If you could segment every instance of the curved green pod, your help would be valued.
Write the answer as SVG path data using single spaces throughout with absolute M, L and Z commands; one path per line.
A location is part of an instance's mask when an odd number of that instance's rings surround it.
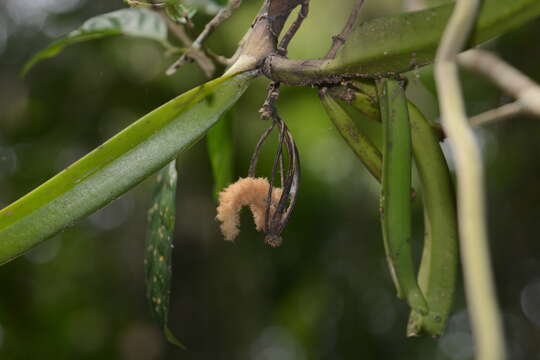
M 413 140 L 413 151 L 417 169 L 422 186 L 423 195 L 425 232 L 424 247 L 418 277 L 418 283 L 427 300 L 429 307 L 428 315 L 413 310 L 410 316 L 407 334 L 412 337 L 424 332 L 433 336 L 438 336 L 443 333 L 447 319 L 452 308 L 455 293 L 458 264 L 458 232 L 454 193 L 449 169 L 439 144 L 438 137 L 432 126 L 414 104 L 408 103 Z
M 407 333 L 410 337 L 425 333 L 436 336 L 443 334 L 447 319 L 451 310 L 455 293 L 458 262 L 458 236 L 457 219 L 453 186 L 449 170 L 443 153 L 439 144 L 438 133 L 413 103 L 409 101 L 408 106 L 411 129 L 413 155 L 422 188 L 424 211 L 424 225 L 425 229 L 424 246 L 419 270 L 418 283 L 428 304 L 429 311 L 426 315 L 416 311 L 411 312 Z M 366 115 L 378 113 L 371 119 L 380 120 L 378 110 L 373 103 L 373 99 L 368 95 L 358 92 L 348 94 L 349 103 Z M 368 87 L 368 94 L 372 92 Z
M 383 235 L 388 262 L 397 290 L 398 297 L 407 301 L 413 310 L 423 314 L 428 312 L 428 305 L 417 282 L 411 247 L 411 173 L 412 159 L 411 132 L 406 99 L 403 86 L 400 81 L 391 79 L 382 79 L 377 82 L 377 88 L 379 95 L 380 109 L 383 128 L 383 161 L 381 207 L 381 220 Z
M 329 117 L 338 131 L 365 166 L 372 175 L 380 182 L 382 174 L 382 157 L 381 153 L 371 142 L 368 137 L 361 132 L 355 124 L 353 120 L 345 110 L 323 89 L 319 93 L 322 103 Z
M 158 170 L 197 141 L 241 95 L 255 76 L 254 71 L 218 78 L 195 88 L 168 102 L 140 119 L 84 157 L 33 191 L 0 211 L 0 265 L 14 258 L 80 219 L 104 206 Z
M 313 84 L 335 82 L 341 79 L 335 75 L 356 74 L 374 77 L 383 74 L 389 75 L 408 71 L 433 62 L 438 44 L 444 29 L 453 10 L 454 4 L 450 3 L 436 7 L 414 12 L 376 18 L 357 24 L 344 45 L 336 55 L 335 59 L 292 60 L 277 56 L 271 58 L 268 65 L 274 79 L 291 84 Z M 485 0 L 482 5 L 476 25 L 469 42 L 469 47 L 479 44 L 516 28 L 535 18 L 540 16 L 540 0 Z

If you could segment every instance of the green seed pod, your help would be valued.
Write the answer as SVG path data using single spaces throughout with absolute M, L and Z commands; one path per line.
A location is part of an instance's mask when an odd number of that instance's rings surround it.
M 329 117 L 339 132 L 368 170 L 379 182 L 381 181 L 382 167 L 382 157 L 381 153 L 371 142 L 366 135 L 363 134 L 346 111 L 342 108 L 340 104 L 327 93 L 326 89 L 322 89 L 319 93 L 322 103 Z
M 428 305 L 417 283 L 411 248 L 411 162 L 412 153 L 411 138 L 411 133 L 406 99 L 403 87 L 399 81 L 390 79 L 383 79 L 377 82 L 379 97 L 381 118 L 383 125 L 383 161 L 381 207 L 381 220 L 386 252 L 389 265 L 397 290 L 398 297 L 407 301 L 412 309 L 423 314 L 428 312 Z
M 458 261 L 458 239 L 457 220 L 453 187 L 449 170 L 439 143 L 439 129 L 427 120 L 413 103 L 408 102 L 409 118 L 411 126 L 412 144 L 412 150 L 422 189 L 422 197 L 424 208 L 424 222 L 425 232 L 423 252 L 419 270 L 418 283 L 428 304 L 429 312 L 425 314 L 412 310 L 407 331 L 409 336 L 414 336 L 424 333 L 437 337 L 443 333 L 453 302 L 455 292 Z M 348 93 L 347 101 L 355 108 L 365 115 L 377 113 L 370 119 L 380 121 L 377 109 L 370 95 L 371 91 L 366 94 L 357 91 Z M 341 99 L 344 91 L 343 87 L 339 92 L 331 93 Z M 353 88 L 360 89 L 354 81 Z
M 407 332 L 409 336 L 416 336 L 423 332 L 437 337 L 443 333 L 447 319 L 452 308 L 455 292 L 458 261 L 458 237 L 457 218 L 453 188 L 450 173 L 442 151 L 438 143 L 438 136 L 436 131 L 418 109 L 410 102 L 409 109 L 413 140 L 413 150 L 420 179 L 422 183 L 425 225 L 425 232 L 424 247 L 418 277 L 418 282 L 428 302 L 429 308 L 428 314 L 422 314 L 413 310 L 411 313 Z

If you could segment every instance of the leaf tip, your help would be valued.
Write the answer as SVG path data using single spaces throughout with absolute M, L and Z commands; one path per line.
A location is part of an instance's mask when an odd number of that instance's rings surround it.
M 170 329 L 166 326 L 164 329 L 164 332 L 165 336 L 169 343 L 178 347 L 183 350 L 187 350 L 187 347 L 178 340 L 174 335 Z

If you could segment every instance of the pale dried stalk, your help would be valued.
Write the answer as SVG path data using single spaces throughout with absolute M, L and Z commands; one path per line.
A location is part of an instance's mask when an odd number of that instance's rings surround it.
M 458 53 L 464 47 L 467 37 L 475 22 L 475 16 L 479 6 L 479 0 L 457 0 L 454 10 L 440 43 L 435 62 L 435 73 L 442 117 L 442 124 L 451 143 L 456 165 L 457 179 L 457 194 L 461 253 L 467 301 L 476 348 L 476 360 L 505 360 L 505 349 L 503 333 L 497 302 L 488 248 L 482 158 L 474 134 L 468 122 L 460 87 L 456 61 Z
M 518 101 L 506 104 L 494 109 L 489 110 L 474 116 L 470 118 L 470 124 L 473 126 L 480 126 L 497 122 L 509 119 L 526 113 L 525 108 Z
M 505 92 L 515 98 L 522 106 L 524 110 L 539 117 L 540 115 L 540 86 L 527 76 L 498 57 L 494 54 L 485 50 L 478 49 L 474 49 L 463 53 L 458 57 L 459 64 L 469 70 L 475 72 L 484 76 Z

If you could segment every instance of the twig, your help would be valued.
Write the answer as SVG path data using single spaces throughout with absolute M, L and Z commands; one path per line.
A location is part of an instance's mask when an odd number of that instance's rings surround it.
M 234 61 L 234 57 L 228 58 L 224 56 L 215 53 L 211 50 L 206 47 L 204 47 L 204 53 L 210 57 L 215 61 L 221 64 L 226 66 L 231 65 Z
M 458 58 L 459 64 L 470 70 L 480 74 L 484 76 L 507 93 L 515 98 L 522 106 L 527 111 L 540 117 L 540 86 L 528 77 L 495 55 L 487 51 L 478 49 L 474 49 L 461 54 Z
M 275 127 L 276 123 L 274 122 L 273 121 L 269 128 L 261 135 L 256 145 L 255 151 L 252 155 L 248 172 L 248 176 L 251 177 L 255 177 L 256 170 L 256 166 L 259 159 L 259 157 L 262 146 L 272 131 Z
M 271 119 L 272 123 L 268 129 L 261 135 L 257 144 L 254 152 L 251 158 L 250 165 L 248 172 L 248 176 L 255 177 L 256 167 L 259 157 L 262 146 L 268 137 L 275 127 L 278 122 L 273 120 L 277 117 L 275 103 L 279 97 L 280 91 L 280 83 L 276 82 L 272 82 L 268 87 L 267 97 L 266 97 L 265 101 L 259 110 L 259 112 L 261 115 L 261 119 L 266 120 Z
M 454 10 L 445 31 L 437 52 L 435 63 L 435 73 L 442 117 L 442 124 L 452 145 L 456 165 L 457 179 L 457 196 L 462 264 L 469 312 L 477 351 L 476 360 L 501 360 L 505 358 L 505 345 L 497 303 L 487 241 L 484 188 L 483 183 L 483 169 L 480 151 L 473 132 L 468 123 L 458 77 L 457 56 L 463 47 L 474 24 L 480 0 L 457 0 Z
M 308 16 L 309 10 L 309 0 L 302 0 L 301 8 L 296 19 L 287 31 L 280 42 L 277 48 L 279 54 L 286 57 L 288 46 L 290 42 L 300 27 L 304 20 Z
M 206 27 L 203 30 L 196 39 L 192 42 L 191 49 L 197 51 L 201 49 L 203 43 L 208 37 L 212 32 L 216 28 L 223 22 L 231 16 L 233 11 L 241 5 L 242 0 L 230 0 L 226 7 L 222 8 L 214 18 L 204 26 Z M 180 67 L 187 63 L 190 59 L 191 54 L 191 50 L 184 54 L 173 64 L 169 68 L 166 72 L 167 75 L 171 75 L 175 73 Z
M 331 47 L 325 57 L 327 59 L 333 59 L 336 55 L 337 52 L 345 42 L 349 34 L 352 30 L 358 18 L 359 12 L 362 6 L 363 6 L 364 0 L 358 0 L 353 8 L 349 17 L 345 25 L 340 34 L 332 37 L 333 42 Z
M 277 217 L 270 214 L 272 189 L 275 183 L 275 178 L 279 168 L 280 160 L 283 156 L 283 144 L 284 146 L 286 128 L 285 123 L 274 113 L 273 121 L 279 125 L 279 138 L 276 155 L 274 159 L 274 162 L 269 183 L 268 202 L 266 209 L 265 222 L 265 230 L 268 238 L 269 232 L 273 232 L 276 227 L 276 221 L 281 220 L 281 216 Z M 273 246 L 274 241 L 278 246 L 281 241 L 279 234 L 275 234 L 279 236 L 276 238 L 272 237 L 269 244 Z M 281 200 L 284 196 L 283 194 L 280 199 L 279 204 L 282 204 Z M 274 215 L 278 214 L 278 210 L 277 208 Z M 285 188 L 285 184 L 281 184 L 282 187 Z M 287 194 L 287 199 L 288 201 L 288 192 Z
M 279 97 L 280 93 L 280 82 L 272 82 L 268 87 L 268 91 L 267 96 L 264 103 L 259 111 L 263 120 L 271 119 L 277 116 L 275 105 L 276 102 Z
M 159 11 L 160 16 L 162 16 L 166 22 L 170 31 L 180 40 L 185 47 L 190 49 L 189 52 L 189 57 L 197 63 L 197 64 L 203 71 L 207 77 L 211 77 L 215 70 L 215 65 L 207 56 L 203 51 L 191 48 L 193 42 L 182 26 L 176 23 L 169 18 L 163 11 Z
M 211 21 L 206 24 L 204 29 L 193 43 L 193 47 L 197 49 L 201 48 L 202 44 L 206 39 L 217 27 L 231 16 L 234 10 L 238 8 L 241 4 L 243 0 L 230 0 L 228 4 L 218 12 L 218 13 Z
M 162 11 L 159 11 L 159 15 L 165 20 L 169 29 L 182 43 L 185 47 L 190 47 L 192 43 L 192 41 L 188 34 L 187 34 L 182 26 L 174 22 L 167 14 Z
M 501 106 L 497 108 L 486 111 L 470 118 L 470 124 L 473 126 L 479 126 L 494 123 L 527 113 L 524 107 L 520 102 L 516 101 L 516 102 L 509 103 Z

